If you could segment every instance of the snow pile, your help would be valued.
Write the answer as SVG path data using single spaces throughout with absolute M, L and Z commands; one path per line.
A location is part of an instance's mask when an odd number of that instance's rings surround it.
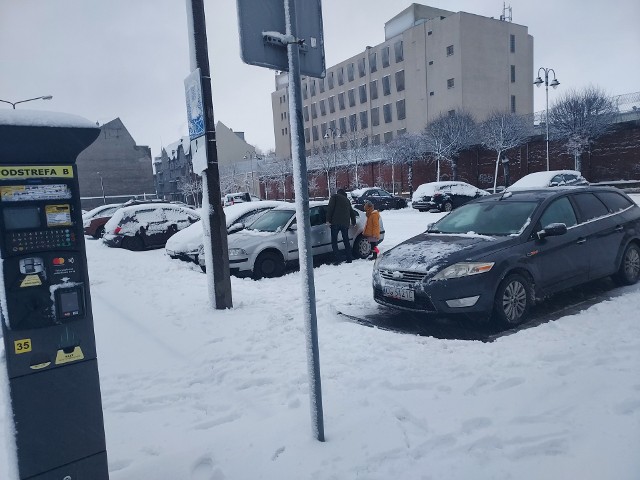
M 0 109 L 0 125 L 25 126 L 45 127 L 98 128 L 96 124 L 85 118 L 80 116 L 65 113 L 36 110 L 18 109 Z

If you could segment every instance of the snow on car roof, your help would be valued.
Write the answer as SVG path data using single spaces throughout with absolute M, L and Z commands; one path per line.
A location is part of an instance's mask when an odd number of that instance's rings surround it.
M 363 195 L 365 192 L 377 187 L 364 187 L 366 188 L 355 189 L 350 192 L 349 193 L 353 196 L 359 197 Z
M 266 201 L 252 202 L 246 202 L 225 206 L 224 209 L 227 227 L 233 224 L 238 218 L 246 213 L 259 208 L 273 208 L 285 205 L 290 205 L 286 202 L 280 201 L 274 201 L 264 200 Z M 232 221 L 232 223 L 228 222 Z
M 557 170 L 553 171 L 544 171 L 531 173 L 523 177 L 511 185 L 507 190 L 523 188 L 534 188 L 547 187 L 552 178 L 560 174 L 576 175 L 580 178 L 582 176 L 580 172 L 573 170 Z
M 422 184 L 415 190 L 412 198 L 414 201 L 419 199 L 423 196 L 430 196 L 440 188 L 447 186 L 452 186 L 450 190 L 452 193 L 465 194 L 474 196 L 479 189 L 476 187 L 465 182 L 459 181 L 442 181 L 438 182 L 433 182 Z

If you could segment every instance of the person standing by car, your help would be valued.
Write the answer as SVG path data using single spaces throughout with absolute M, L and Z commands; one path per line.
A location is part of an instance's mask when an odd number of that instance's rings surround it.
M 372 260 L 375 260 L 379 251 L 377 247 L 380 237 L 380 213 L 375 208 L 372 202 L 365 201 L 364 208 L 367 218 L 363 233 L 363 235 L 371 245 L 372 254 L 368 258 Z
M 340 258 L 337 240 L 338 233 L 341 233 L 345 249 L 346 261 L 352 263 L 352 254 L 348 235 L 349 225 L 356 225 L 356 215 L 351 206 L 351 204 L 344 189 L 338 189 L 337 193 L 332 195 L 328 204 L 326 218 L 331 230 L 331 238 L 332 248 L 335 259 L 335 264 L 340 263 Z

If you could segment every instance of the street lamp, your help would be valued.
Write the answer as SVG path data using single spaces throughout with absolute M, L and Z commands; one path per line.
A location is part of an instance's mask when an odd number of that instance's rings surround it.
M 341 133 L 337 130 L 333 128 L 328 128 L 323 138 L 326 139 L 332 138 L 333 144 L 333 159 L 334 173 L 334 177 L 336 177 L 337 182 L 337 169 L 336 146 L 336 138 L 340 138 L 342 137 Z M 329 197 L 331 195 L 330 188 L 330 180 L 331 179 L 327 178 L 328 193 Z
M 543 82 L 545 84 L 546 98 L 546 112 L 545 116 L 546 132 L 546 153 L 547 171 L 551 170 L 550 169 L 549 160 L 549 120 L 548 115 L 549 111 L 548 88 L 550 84 L 554 89 L 561 83 L 556 79 L 556 75 L 554 70 L 550 68 L 541 67 L 538 71 L 538 76 L 533 83 L 536 87 L 540 87 Z M 553 72 L 553 80 L 549 84 L 549 72 Z M 544 72 L 544 82 L 540 75 L 541 70 Z
M 261 158 L 254 152 L 249 150 L 245 152 L 243 159 L 250 159 L 251 163 L 251 181 L 252 187 L 251 187 L 253 196 L 254 195 L 256 195 L 255 187 L 254 172 L 253 159 L 255 158 L 257 160 Z
M 45 96 L 41 96 L 24 100 L 21 100 L 16 102 L 12 102 L 0 99 L 0 102 L 7 103 L 12 105 L 13 109 L 15 109 L 17 104 L 23 103 L 36 100 L 50 100 L 54 97 L 51 95 L 47 95 Z
M 100 177 L 101 189 L 102 189 L 103 203 L 104 204 L 106 205 L 106 199 L 104 187 L 103 180 L 103 178 L 100 172 L 96 172 L 99 177 Z

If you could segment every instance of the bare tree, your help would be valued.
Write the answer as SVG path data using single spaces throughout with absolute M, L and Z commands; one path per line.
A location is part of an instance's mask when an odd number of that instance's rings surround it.
M 389 143 L 385 145 L 385 151 L 391 161 L 393 192 L 395 195 L 395 164 L 407 164 L 409 168 L 408 175 L 408 181 L 410 189 L 410 196 L 413 192 L 413 162 L 424 157 L 426 153 L 425 143 L 423 135 L 412 133 L 407 133 L 397 137 Z
M 426 149 L 437 162 L 437 180 L 440 181 L 440 167 L 442 161 L 447 161 L 452 165 L 453 175 L 453 179 L 457 180 L 458 175 L 457 162 L 457 158 L 460 152 L 474 144 L 476 140 L 476 124 L 472 115 L 465 111 L 455 111 L 451 113 L 441 113 L 432 121 L 428 124 L 422 134 L 424 139 Z
M 313 155 L 310 167 L 312 169 L 322 171 L 325 176 L 327 184 L 327 195 L 331 196 L 331 192 L 335 192 L 336 170 L 338 161 L 337 156 L 337 149 L 334 149 L 333 146 L 323 145 L 321 148 L 315 147 L 313 151 Z
M 197 207 L 201 206 L 199 200 L 201 196 L 202 192 L 202 177 L 193 174 L 187 177 L 183 177 L 178 180 L 177 188 L 182 194 L 185 199 L 193 198 L 193 204 Z
M 574 156 L 575 170 L 582 171 L 581 156 L 583 152 L 588 151 L 594 140 L 608 131 L 614 121 L 617 110 L 613 100 L 597 87 L 589 87 L 581 91 L 570 91 L 556 101 L 550 110 L 549 117 L 550 137 L 564 141 L 568 153 Z
M 502 111 L 494 111 L 479 125 L 479 130 L 482 143 L 486 148 L 497 153 L 493 183 L 494 192 L 496 191 L 498 172 L 500 163 L 503 155 L 506 151 L 519 146 L 524 143 L 531 133 L 533 124 L 532 119 L 527 116 L 520 116 Z
M 347 149 L 341 153 L 347 170 L 350 174 L 351 184 L 355 189 L 361 187 L 361 166 L 367 161 L 370 150 L 370 144 L 368 135 L 364 132 L 357 130 L 357 125 L 352 125 L 351 131 L 341 134 L 347 144 Z

